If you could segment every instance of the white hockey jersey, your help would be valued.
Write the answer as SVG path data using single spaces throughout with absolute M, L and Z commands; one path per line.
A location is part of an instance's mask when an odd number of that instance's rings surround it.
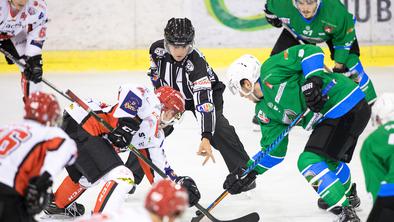
M 24 196 L 24 193 L 30 179 L 41 174 L 46 171 L 53 177 L 61 171 L 66 166 L 71 164 L 75 161 L 77 154 L 77 150 L 75 142 L 61 129 L 57 127 L 53 127 L 45 126 L 35 121 L 29 120 L 25 120 L 18 124 L 10 125 L 0 128 L 0 182 L 14 188 L 20 195 Z
M 138 116 L 142 121 L 140 125 L 140 128 L 133 137 L 131 144 L 138 149 L 157 148 L 161 147 L 165 137 L 163 130 L 159 129 L 159 123 L 161 110 L 161 106 L 160 102 L 153 91 L 145 87 L 129 84 L 121 86 L 119 90 L 119 99 L 117 104 L 110 106 L 92 99 L 85 100 L 85 103 L 94 111 L 114 128 L 116 127 L 117 121 L 118 118 L 129 117 L 134 117 Z M 110 132 L 76 103 L 73 103 L 66 108 L 67 113 L 89 133 L 94 136 L 98 136 Z
M 111 106 L 96 101 L 92 99 L 85 100 L 85 103 L 103 119 L 114 128 L 117 126 L 118 118 L 129 117 L 134 117 L 138 116 L 142 121 L 139 129 L 133 137 L 131 143 L 135 148 L 140 149 L 142 154 L 149 157 L 153 163 L 169 176 L 173 179 L 176 177 L 167 160 L 163 147 L 165 137 L 163 129 L 159 129 L 161 109 L 161 103 L 153 91 L 145 87 L 128 84 L 120 86 L 119 93 L 118 103 Z M 65 111 L 90 134 L 94 136 L 105 136 L 109 131 L 103 126 L 92 116 L 76 103 L 72 103 Z M 156 171 L 152 174 L 147 176 L 151 184 L 152 183 L 162 178 Z M 143 168 L 149 168 L 145 163 L 140 162 Z
M 2 0 L 0 3 L 0 45 L 2 40 L 7 39 L 11 39 L 20 57 L 24 55 L 31 56 L 41 54 L 42 48 L 46 35 L 46 24 L 48 20 L 47 13 L 47 6 L 45 0 L 27 0 L 27 3 L 24 8 L 15 13 L 13 11 L 8 0 Z

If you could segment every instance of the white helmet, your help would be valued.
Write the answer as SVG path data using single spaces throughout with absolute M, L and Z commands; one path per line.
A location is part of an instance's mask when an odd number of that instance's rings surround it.
M 383 93 L 382 95 L 378 97 L 375 103 L 372 108 L 372 112 L 371 116 L 372 122 L 373 125 L 377 125 L 379 124 L 378 119 L 382 125 L 389 121 L 394 120 L 394 93 Z
M 229 79 L 229 81 L 228 85 L 231 92 L 235 95 L 240 93 L 241 91 L 246 95 L 252 93 L 250 92 L 246 92 L 248 93 L 243 92 L 240 84 L 241 80 L 245 79 L 249 80 L 252 84 L 256 82 L 260 76 L 260 72 L 261 64 L 257 58 L 252 55 L 247 55 L 242 56 L 233 62 L 230 66 L 227 71 L 227 75 Z

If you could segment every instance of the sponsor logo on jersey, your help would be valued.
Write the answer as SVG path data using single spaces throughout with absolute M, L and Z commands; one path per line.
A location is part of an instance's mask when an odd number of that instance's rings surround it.
M 154 51 L 155 54 L 161 57 L 162 56 L 165 54 L 165 49 L 163 48 L 156 48 Z
M 44 13 L 42 12 L 41 12 L 38 17 L 38 19 L 42 19 L 44 17 Z
M 348 33 L 349 33 L 353 32 L 354 28 L 352 27 L 348 29 L 347 32 Z
M 208 113 L 213 111 L 214 109 L 214 105 L 211 103 L 203 103 L 205 104 L 201 104 L 196 106 L 196 110 L 199 112 Z
M 195 91 L 206 90 L 211 89 L 211 82 L 208 77 L 204 77 L 200 79 L 199 79 L 194 82 L 193 83 L 193 91 Z
M 258 115 L 257 113 L 257 118 L 263 123 L 267 124 L 271 121 L 270 120 L 262 110 L 259 110 Z
M 190 72 L 194 70 L 194 66 L 192 62 L 189 60 L 186 61 L 186 66 L 185 67 L 188 72 Z
M 124 100 L 120 106 L 121 109 L 130 114 L 134 116 L 138 115 L 137 114 L 138 108 L 142 106 L 142 100 L 135 94 L 131 91 L 130 90 L 124 99 Z
M 295 118 L 296 116 L 296 112 L 292 110 L 288 109 L 285 109 L 284 112 L 282 122 L 286 124 L 290 124 Z
M 288 60 L 288 50 L 285 50 L 284 53 L 284 59 L 287 60 Z

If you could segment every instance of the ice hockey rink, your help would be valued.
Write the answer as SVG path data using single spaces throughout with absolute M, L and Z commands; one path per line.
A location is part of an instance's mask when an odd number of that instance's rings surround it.
M 250 193 L 233 196 L 227 196 L 211 213 L 219 219 L 231 219 L 242 216 L 251 212 L 258 212 L 262 222 L 327 222 L 335 220 L 336 216 L 318 209 L 316 203 L 318 196 L 298 171 L 296 163 L 298 156 L 302 151 L 309 133 L 298 127 L 291 131 L 287 156 L 283 162 L 257 178 L 257 188 Z M 165 146 L 168 159 L 172 167 L 178 175 L 189 175 L 196 181 L 202 196 L 199 203 L 206 207 L 223 191 L 222 184 L 228 172 L 219 152 L 215 151 L 216 164 L 210 162 L 202 167 L 203 158 L 196 155 L 200 139 L 198 124 L 191 112 L 186 112 L 182 122 L 178 125 L 172 135 L 167 138 Z M 117 90 L 118 86 L 123 83 L 130 83 L 150 85 L 149 79 L 144 72 L 92 73 L 45 73 L 44 77 L 63 91 L 70 89 L 81 97 L 88 97 L 97 98 L 108 103 L 116 102 Z M 254 108 L 250 102 L 233 95 L 226 89 L 224 97 L 224 113 L 235 128 L 249 155 L 254 155 L 259 149 L 260 132 L 254 132 L 251 120 Z M 1 74 L 0 79 L 0 92 L 2 105 L 0 111 L 0 125 L 12 123 L 21 119 L 23 114 L 23 107 L 21 98 L 19 74 Z M 361 199 L 361 205 L 357 212 L 361 219 L 365 221 L 371 207 L 371 202 L 365 190 L 363 174 L 359 157 L 360 148 L 364 139 L 373 129 L 370 123 L 360 139 L 352 161 L 350 165 L 353 181 L 357 183 L 358 192 Z M 394 92 L 394 68 L 366 68 L 379 95 L 383 92 Z M 127 209 L 142 206 L 145 195 L 150 186 L 145 179 L 137 188 L 136 193 L 128 197 L 123 207 Z M 77 201 L 85 205 L 87 214 L 92 209 L 101 185 L 86 191 Z M 180 221 L 190 221 L 197 208 L 189 208 Z M 44 85 L 45 90 L 56 94 L 63 107 L 69 102 Z M 226 82 L 224 75 L 225 70 L 216 70 L 222 80 Z M 65 173 L 55 179 L 55 187 L 58 185 Z M 125 221 L 133 221 L 133 218 L 125 218 Z M 53 221 L 48 219 L 38 221 Z M 126 154 L 121 155 L 126 158 Z

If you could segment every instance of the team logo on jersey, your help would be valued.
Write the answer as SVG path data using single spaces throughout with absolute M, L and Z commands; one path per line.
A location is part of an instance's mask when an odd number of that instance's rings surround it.
M 156 48 L 154 51 L 155 54 L 161 57 L 162 56 L 165 54 L 165 49 L 163 48 Z
M 258 115 L 257 113 L 257 118 L 263 123 L 267 124 L 271 121 L 270 120 L 262 110 L 259 110 Z
M 134 116 L 138 115 L 137 114 L 138 108 L 142 106 L 142 100 L 135 94 L 131 91 L 130 90 L 124 99 L 124 100 L 120 106 L 121 109 L 130 114 Z
M 284 112 L 282 122 L 286 124 L 291 124 L 291 122 L 295 119 L 296 115 L 296 112 L 292 110 L 288 109 L 285 109 Z
M 194 70 L 194 66 L 192 62 L 189 60 L 186 61 L 186 67 L 185 65 L 186 70 L 190 72 Z
M 214 109 L 214 105 L 211 103 L 204 103 L 196 106 L 196 110 L 199 112 L 208 113 L 213 111 Z
M 25 20 L 27 17 L 26 13 L 24 12 L 22 12 L 20 18 L 21 20 Z

